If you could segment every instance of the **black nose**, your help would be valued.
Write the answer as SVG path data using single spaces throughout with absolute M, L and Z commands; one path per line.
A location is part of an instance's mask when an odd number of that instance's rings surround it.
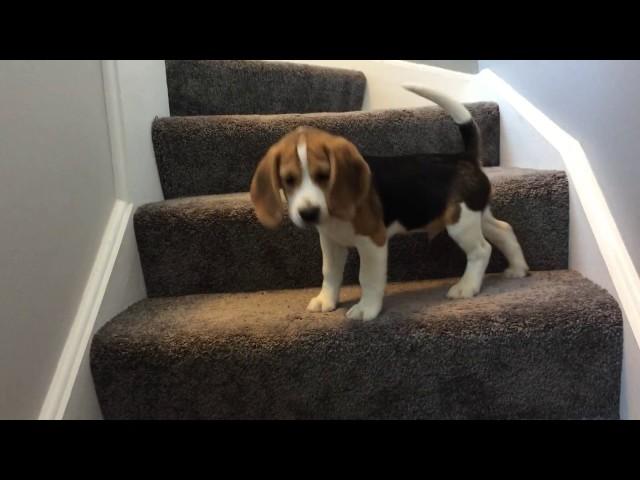
M 308 207 L 306 208 L 299 209 L 300 216 L 305 222 L 310 223 L 315 223 L 319 220 L 320 208 L 318 207 Z

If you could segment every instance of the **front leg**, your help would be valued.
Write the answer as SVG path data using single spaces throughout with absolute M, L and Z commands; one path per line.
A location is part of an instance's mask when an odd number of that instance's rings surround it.
M 321 292 L 309 302 L 307 309 L 314 312 L 327 312 L 335 310 L 339 296 L 339 292 L 343 279 L 343 273 L 348 251 L 346 247 L 338 244 L 320 232 L 320 241 L 323 258 L 323 264 L 322 268 L 323 276 L 323 282 Z
M 382 246 L 378 246 L 368 237 L 363 237 L 356 244 L 360 259 L 360 268 L 359 279 L 362 292 L 360 301 L 347 312 L 347 318 L 351 319 L 368 321 L 376 317 L 380 312 L 382 308 L 385 286 L 386 288 L 387 271 L 388 241 Z

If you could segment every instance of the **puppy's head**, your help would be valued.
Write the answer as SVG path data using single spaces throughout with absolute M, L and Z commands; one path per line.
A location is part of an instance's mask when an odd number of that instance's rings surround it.
M 251 198 L 254 205 L 257 217 L 262 224 L 273 229 L 282 221 L 283 212 L 280 194 L 281 189 L 287 199 L 289 215 L 293 222 L 300 227 L 322 224 L 331 216 L 345 220 L 352 220 L 358 206 L 366 198 L 370 188 L 371 174 L 369 167 L 353 144 L 344 138 L 311 127 L 300 127 L 285 136 L 270 148 L 258 165 L 251 183 Z

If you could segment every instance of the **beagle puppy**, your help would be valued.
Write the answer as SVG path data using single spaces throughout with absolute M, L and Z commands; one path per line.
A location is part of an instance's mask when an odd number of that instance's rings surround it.
M 510 225 L 493 217 L 489 205 L 491 190 L 490 182 L 480 165 L 479 156 L 481 141 L 479 129 L 464 105 L 440 93 L 424 87 L 406 84 L 404 88 L 438 104 L 451 116 L 458 126 L 466 149 L 457 154 L 420 154 L 392 157 L 363 156 L 353 144 L 345 138 L 311 127 L 301 127 L 286 135 L 270 148 L 258 164 L 251 182 L 250 194 L 257 218 L 265 227 L 274 228 L 283 220 L 282 191 L 287 202 L 289 216 L 295 225 L 301 228 L 312 226 L 319 232 L 322 255 L 323 284 L 320 293 L 309 302 L 307 309 L 316 312 L 333 311 L 337 305 L 348 247 L 356 247 L 360 258 L 359 280 L 361 288 L 361 298 L 345 315 L 350 319 L 372 320 L 381 312 L 387 277 L 388 240 L 394 235 L 419 230 L 427 231 L 430 239 L 445 230 L 467 255 L 467 262 L 463 277 L 446 293 L 449 298 L 470 298 L 479 292 L 492 249 L 490 242 L 503 252 L 509 263 L 505 273 L 506 277 L 517 278 L 526 276 L 529 269 L 519 244 Z

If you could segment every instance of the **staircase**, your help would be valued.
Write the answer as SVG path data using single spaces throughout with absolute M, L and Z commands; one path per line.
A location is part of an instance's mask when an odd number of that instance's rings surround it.
M 494 186 L 493 213 L 513 226 L 533 274 L 524 279 L 505 279 L 499 274 L 507 264 L 495 247 L 481 294 L 473 299 L 447 300 L 444 293 L 464 271 L 465 255 L 444 232 L 429 245 L 423 233 L 395 237 L 390 241 L 388 287 L 382 314 L 370 323 L 351 322 L 343 315 L 358 297 L 356 253 L 349 253 L 339 310 L 324 314 L 305 312 L 306 305 L 322 285 L 319 235 L 284 222 L 279 230 L 269 231 L 257 223 L 247 192 L 256 163 L 271 144 L 299 124 L 315 126 L 348 137 L 366 155 L 387 156 L 420 152 L 452 152 L 463 148 L 456 125 L 437 107 L 362 112 L 366 78 L 359 72 L 274 62 L 244 61 L 166 61 L 171 116 L 153 121 L 152 138 L 165 201 L 140 206 L 134 216 L 135 231 L 149 298 L 132 305 L 97 332 L 91 344 L 91 369 L 104 418 L 108 419 L 618 419 L 622 345 L 622 317 L 617 303 L 607 292 L 568 268 L 569 201 L 567 178 L 563 172 L 499 167 L 499 111 L 496 104 L 484 102 L 467 105 L 483 133 L 485 148 L 483 164 Z

